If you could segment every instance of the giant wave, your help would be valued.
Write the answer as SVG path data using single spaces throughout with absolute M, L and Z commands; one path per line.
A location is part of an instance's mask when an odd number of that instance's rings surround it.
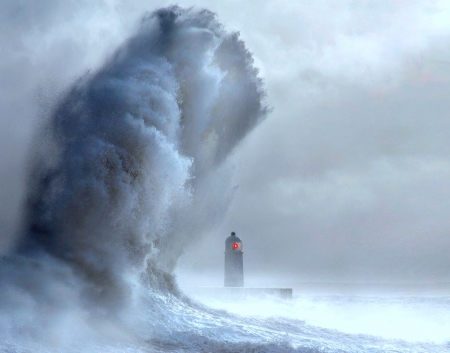
M 32 316 L 30 322 L 20 323 L 20 327 L 35 325 L 34 321 L 46 316 L 39 309 L 43 300 L 53 312 L 59 307 L 73 307 L 87 313 L 96 312 L 96 317 L 120 316 L 121 311 L 134 304 L 142 288 L 178 293 L 171 274 L 186 243 L 198 237 L 221 218 L 233 195 L 232 167 L 227 161 L 228 156 L 251 129 L 266 116 L 268 109 L 264 102 L 265 93 L 251 56 L 237 33 L 227 33 L 216 19 L 214 14 L 206 10 L 185 10 L 175 6 L 159 10 L 143 18 L 139 31 L 122 46 L 98 72 L 87 74 L 78 80 L 55 108 L 48 122 L 36 138 L 29 175 L 29 188 L 22 227 L 23 235 L 14 253 L 2 261 L 2 309 L 10 311 L 2 321 L 4 332 L 14 331 L 6 317 L 21 310 Z M 17 295 L 25 297 L 31 308 L 25 309 Z

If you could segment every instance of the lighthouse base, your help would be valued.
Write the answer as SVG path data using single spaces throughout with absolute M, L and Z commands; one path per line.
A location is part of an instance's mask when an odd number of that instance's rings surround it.
M 235 298 L 256 297 L 264 298 L 265 297 L 270 297 L 282 299 L 292 299 L 292 288 L 257 288 L 235 287 L 189 287 L 184 289 L 187 295 L 191 295 L 195 297 L 200 296 L 200 297 L 204 296 L 211 297 L 219 299 Z

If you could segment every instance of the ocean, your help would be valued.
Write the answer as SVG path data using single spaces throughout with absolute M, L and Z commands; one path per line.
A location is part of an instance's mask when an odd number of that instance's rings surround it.
M 76 327 L 87 317 L 74 319 L 74 313 L 68 310 L 63 318 L 58 318 L 58 325 L 49 325 L 41 327 L 27 327 L 22 323 L 22 332 L 16 331 L 12 337 L 1 339 L 0 352 L 249 352 L 424 352 L 450 352 L 450 296 L 432 295 L 422 296 L 406 295 L 361 295 L 310 293 L 295 293 L 292 299 L 284 300 L 271 297 L 216 298 L 204 296 L 200 287 L 185 290 L 192 294 L 188 297 L 179 292 L 149 291 L 141 294 L 138 310 L 128 311 L 128 320 L 101 320 L 97 322 L 84 322 L 85 328 Z M 42 310 L 41 315 L 54 315 Z

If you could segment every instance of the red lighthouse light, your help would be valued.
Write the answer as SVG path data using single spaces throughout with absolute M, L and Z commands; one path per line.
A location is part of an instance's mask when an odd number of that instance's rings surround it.
M 237 243 L 233 243 L 232 246 L 233 251 L 234 250 L 238 250 L 239 248 L 239 244 Z

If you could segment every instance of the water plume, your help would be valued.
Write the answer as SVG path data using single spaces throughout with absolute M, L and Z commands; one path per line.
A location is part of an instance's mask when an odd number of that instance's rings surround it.
M 131 300 L 142 284 L 150 285 L 153 290 L 177 291 L 171 273 L 186 243 L 202 234 L 222 217 L 233 195 L 232 167 L 227 159 L 238 144 L 268 113 L 262 83 L 249 52 L 237 33 L 227 33 L 212 13 L 206 10 L 184 9 L 174 6 L 157 11 L 144 17 L 137 33 L 131 38 L 96 72 L 87 74 L 78 80 L 59 102 L 35 142 L 29 176 L 29 189 L 23 220 L 23 236 L 14 253 L 5 260 L 14 271 L 1 271 L 1 282 L 33 296 L 43 291 L 52 296 L 46 284 L 58 282 L 56 278 L 64 278 L 64 288 L 71 288 L 72 302 L 93 303 L 105 312 L 114 311 Z M 39 273 L 39 283 L 34 286 L 14 279 L 29 271 Z

